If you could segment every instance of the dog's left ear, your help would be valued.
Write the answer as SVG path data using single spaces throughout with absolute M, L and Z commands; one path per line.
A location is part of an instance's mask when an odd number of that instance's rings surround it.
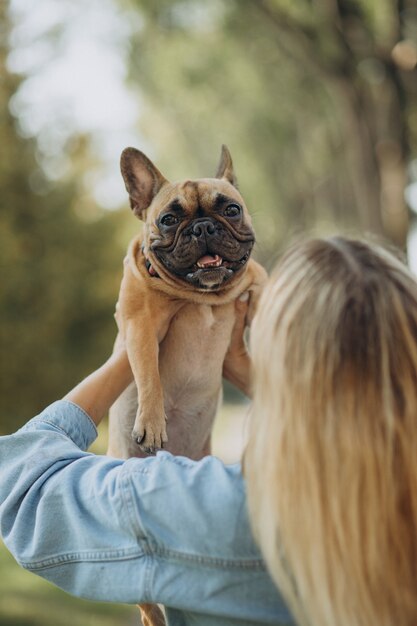
M 222 149 L 221 156 L 216 175 L 216 178 L 224 178 L 234 186 L 237 187 L 237 179 L 234 173 L 232 159 L 229 151 L 226 145 L 222 144 Z

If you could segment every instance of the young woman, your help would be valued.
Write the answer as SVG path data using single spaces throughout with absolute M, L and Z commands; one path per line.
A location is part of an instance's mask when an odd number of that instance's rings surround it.
M 400 262 L 377 246 L 336 238 L 306 242 L 291 249 L 280 262 L 262 298 L 252 329 L 253 399 L 250 436 L 244 463 L 251 522 L 268 568 L 300 623 L 315 626 L 410 626 L 417 623 L 416 565 L 417 427 L 417 283 Z M 161 452 L 153 459 L 121 461 L 83 453 L 95 435 L 95 425 L 132 377 L 126 355 L 122 350 L 60 402 L 53 404 L 14 435 L 0 439 L 0 531 L 7 545 L 22 565 L 76 595 L 118 602 L 161 602 L 167 606 L 168 624 L 290 624 L 290 618 L 263 565 L 249 530 L 244 482 L 239 466 L 227 467 L 211 456 L 196 463 Z M 248 361 L 242 337 L 246 304 L 237 302 L 238 319 L 227 365 L 243 387 L 248 383 Z

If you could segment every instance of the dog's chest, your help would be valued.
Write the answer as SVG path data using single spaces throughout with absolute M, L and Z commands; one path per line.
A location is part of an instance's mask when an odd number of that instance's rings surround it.
M 223 361 L 228 348 L 235 317 L 233 303 L 214 307 L 203 305 L 187 304 L 180 310 L 172 321 L 166 337 L 160 346 L 159 361 L 160 374 L 163 390 L 169 442 L 168 449 L 175 454 L 184 454 L 193 458 L 200 458 L 204 453 L 205 446 L 208 442 L 221 395 Z
M 217 388 L 221 381 L 223 361 L 229 344 L 234 321 L 234 303 L 223 305 L 213 306 L 190 304 L 184 305 L 172 320 L 167 334 L 160 347 L 159 361 L 162 384 L 165 393 L 180 401 L 182 397 L 195 391 L 204 396 Z

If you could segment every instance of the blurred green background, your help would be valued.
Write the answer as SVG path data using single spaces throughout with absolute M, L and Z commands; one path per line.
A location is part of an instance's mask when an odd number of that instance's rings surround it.
M 230 147 L 241 189 L 254 220 L 258 242 L 256 256 L 269 268 L 287 243 L 302 233 L 372 234 L 408 253 L 411 268 L 417 269 L 417 230 L 413 216 L 417 209 L 417 4 L 415 0 L 176 0 L 37 0 L 36 6 L 23 0 L 1 1 L 0 10 L 0 434 L 10 433 L 50 402 L 59 397 L 109 355 L 115 335 L 113 316 L 124 252 L 140 223 L 130 214 L 117 164 L 121 149 L 131 144 L 145 151 L 169 179 L 214 175 L 222 142 Z M 77 602 L 14 567 L 3 548 L 0 552 L 0 625 L 135 623 L 136 615 L 132 611 Z M 236 439 L 226 418 L 218 428 L 219 455 L 227 432 L 230 441 Z M 240 434 L 244 417 L 233 418 Z

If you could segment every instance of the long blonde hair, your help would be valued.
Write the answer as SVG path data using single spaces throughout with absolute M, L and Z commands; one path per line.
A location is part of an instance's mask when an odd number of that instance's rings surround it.
M 271 573 L 300 624 L 318 626 L 415 626 L 417 622 L 417 283 L 405 266 L 392 255 L 375 245 L 336 237 L 326 240 L 311 240 L 293 247 L 281 260 L 263 295 L 253 325 L 251 339 L 254 396 L 249 439 L 245 460 L 250 512 L 254 531 Z

